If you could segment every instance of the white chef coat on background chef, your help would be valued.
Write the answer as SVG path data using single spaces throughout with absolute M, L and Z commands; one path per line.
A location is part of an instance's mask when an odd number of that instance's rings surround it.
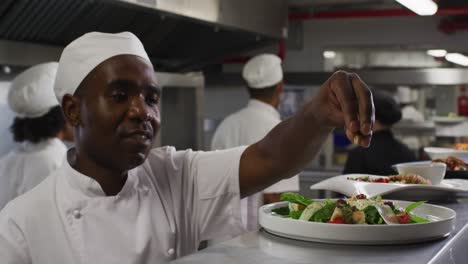
M 0 210 L 12 199 L 26 192 L 38 184 L 62 164 L 67 148 L 59 139 L 53 137 L 36 143 L 31 142 L 27 140 L 18 144 L 16 148 L 11 151 L 0 159 Z M 22 119 L 31 119 L 43 117 L 54 107 L 59 105 L 53 90 L 54 82 L 58 66 L 58 62 L 50 62 L 33 66 L 16 76 L 11 85 L 7 97 L 7 101 L 9 106 L 13 111 L 16 117 Z
M 11 84 L 8 82 L 4 82 L 0 81 L 0 114 L 1 112 L 0 119 L 0 157 L 5 155 L 17 146 L 13 139 L 13 136 L 10 130 L 10 127 L 13 121 L 15 116 L 13 111 L 9 107 L 7 103 L 7 97 L 9 88 Z
M 127 264 L 164 263 L 176 258 L 196 251 L 200 241 L 222 236 L 239 234 L 242 230 L 239 208 L 240 195 L 239 184 L 239 171 L 240 159 L 245 147 L 213 152 L 176 151 L 172 146 L 152 149 L 144 164 L 130 171 L 125 185 L 116 196 L 106 196 L 100 186 L 95 180 L 76 171 L 65 161 L 61 167 L 34 189 L 9 203 L 0 214 L 0 263 L 5 264 L 92 264 L 123 263 Z
M 237 146 L 250 145 L 257 142 L 266 136 L 268 132 L 281 122 L 280 115 L 278 111 L 272 106 L 259 100 L 251 99 L 246 107 L 230 115 L 224 120 L 221 123 L 213 136 L 211 150 L 232 148 Z M 258 209 L 263 203 L 263 194 L 260 192 L 241 199 L 241 210 L 242 218 L 245 228 L 249 231 L 257 230 L 259 228 L 258 223 Z M 299 180 L 297 175 L 293 177 L 283 180 L 267 188 L 262 192 L 269 193 L 278 193 L 288 191 L 299 191 Z
M 36 144 L 29 142 L 23 142 L 15 149 L 0 159 L 0 210 L 11 200 L 36 186 L 41 182 L 53 171 L 60 167 L 63 162 L 67 149 L 63 142 L 55 137 Z

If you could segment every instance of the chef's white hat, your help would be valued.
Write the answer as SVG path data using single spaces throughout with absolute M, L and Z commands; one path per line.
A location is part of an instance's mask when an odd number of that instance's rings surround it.
M 281 60 L 278 56 L 271 54 L 260 54 L 250 59 L 245 65 L 243 69 L 242 75 L 247 84 L 250 88 L 254 88 L 259 89 L 270 87 L 279 83 L 283 78 L 283 73 L 281 65 Z
M 410 87 L 406 86 L 397 86 L 396 100 L 400 103 L 402 104 L 406 104 L 414 102 L 417 100 L 417 96 L 413 93 Z
M 101 63 L 112 57 L 120 55 L 135 55 L 143 58 L 151 65 L 150 60 L 140 40 L 133 34 L 129 32 L 123 32 L 114 34 L 97 32 L 90 32 L 78 38 L 65 47 L 60 58 L 58 71 L 54 89 L 59 102 L 62 103 L 62 99 L 65 94 L 69 94 L 73 95 L 76 90 L 88 74 Z
M 53 90 L 58 64 L 57 62 L 50 62 L 37 65 L 30 68 L 18 75 L 13 81 L 10 87 L 7 100 L 10 107 L 16 114 L 18 117 L 25 118 L 36 118 L 45 114 L 53 107 L 59 105 Z

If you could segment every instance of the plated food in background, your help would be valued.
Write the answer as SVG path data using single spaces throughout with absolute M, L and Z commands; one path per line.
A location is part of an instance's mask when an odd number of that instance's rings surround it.
M 446 164 L 442 163 L 430 162 L 411 162 L 407 163 L 402 163 L 391 166 L 401 175 L 410 174 L 420 175 L 424 178 L 428 180 L 434 185 L 439 185 L 445 177 L 446 171 Z
M 453 156 L 449 156 L 448 158 L 442 159 L 435 159 L 431 161 L 434 163 L 442 163 L 446 164 L 447 168 L 446 167 L 447 170 L 458 171 L 464 171 L 468 170 L 468 164 L 464 161 Z
M 466 118 L 463 116 L 459 116 L 455 114 L 451 115 L 445 116 L 437 116 L 433 117 L 433 121 L 437 123 L 446 124 L 451 125 L 459 123 L 466 121 Z
M 424 201 L 415 202 L 403 208 L 397 206 L 391 201 L 382 200 L 381 197 L 368 199 L 365 195 L 361 194 L 353 197 L 335 200 L 328 199 L 323 201 L 315 201 L 307 198 L 296 193 L 284 193 L 280 196 L 282 201 L 287 201 L 289 205 L 272 210 L 273 213 L 286 217 L 298 220 L 323 223 L 336 224 L 348 224 L 373 225 L 396 224 L 426 223 L 431 221 L 423 217 L 419 216 L 411 212 L 416 208 L 424 203 Z
M 409 173 L 410 174 L 392 175 L 394 176 L 382 177 L 374 177 L 366 175 L 364 176 L 353 176 L 346 178 L 349 180 L 364 182 L 383 183 L 406 184 L 422 184 L 431 185 L 431 181 L 417 174 L 413 174 Z
M 346 175 L 340 175 L 321 181 L 310 186 L 310 190 L 324 190 L 336 192 L 344 195 L 348 197 L 351 197 L 357 194 L 365 194 L 367 197 L 388 196 L 399 199 L 416 201 L 421 200 L 428 200 L 447 199 L 448 196 L 456 195 L 458 193 L 468 193 L 468 181 L 460 179 L 443 179 L 440 184 L 402 184 L 390 183 L 386 184 L 378 182 L 365 182 L 348 179 L 353 178 L 368 177 L 372 179 L 384 178 L 385 179 L 389 177 L 385 176 L 362 174 L 348 174 Z M 432 161 L 426 161 L 426 163 L 430 163 Z
M 447 148 L 431 147 L 427 147 L 423 149 L 430 157 L 432 159 L 443 159 L 447 158 L 451 156 L 461 159 L 468 159 L 468 150 L 464 150 L 460 149 L 458 150 L 454 148 Z
M 468 143 L 459 143 L 455 145 L 455 150 L 468 150 Z

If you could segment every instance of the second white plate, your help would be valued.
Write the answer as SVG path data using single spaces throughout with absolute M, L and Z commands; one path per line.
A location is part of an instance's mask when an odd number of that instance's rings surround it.
M 424 150 L 430 157 L 432 159 L 444 159 L 450 157 L 448 156 L 453 156 L 460 159 L 464 160 L 468 159 L 468 151 L 464 150 L 457 150 L 448 148 L 430 147 L 425 147 Z
M 375 197 L 379 195 L 383 196 L 389 194 L 397 192 L 404 192 L 413 195 L 419 199 L 432 199 L 443 194 L 451 193 L 468 192 L 468 180 L 458 179 L 452 179 L 442 180 L 442 184 L 436 185 L 408 184 L 380 183 L 368 182 L 361 182 L 352 180 L 348 180 L 348 177 L 358 177 L 367 176 L 375 178 L 385 177 L 383 176 L 360 174 L 349 174 L 347 175 L 342 175 L 331 178 L 310 186 L 310 189 L 315 190 L 328 190 L 340 193 L 350 197 L 359 194 L 364 194 L 368 197 Z M 406 195 L 404 199 L 408 199 Z

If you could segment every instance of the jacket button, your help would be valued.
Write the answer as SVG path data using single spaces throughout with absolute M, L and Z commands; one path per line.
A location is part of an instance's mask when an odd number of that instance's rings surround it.
M 73 212 L 73 215 L 75 219 L 79 219 L 81 216 L 81 212 L 77 209 L 76 208 Z
M 175 254 L 175 250 L 172 248 L 171 248 L 167 250 L 167 254 L 170 256 L 173 256 Z

